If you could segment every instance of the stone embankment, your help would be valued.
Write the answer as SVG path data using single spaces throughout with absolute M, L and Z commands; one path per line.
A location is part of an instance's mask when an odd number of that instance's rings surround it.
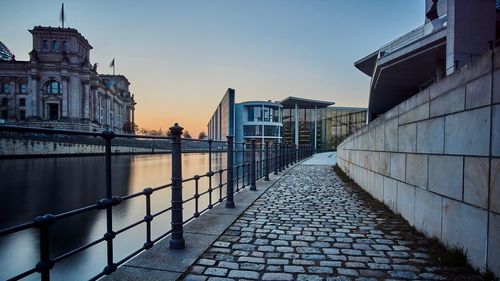
M 338 149 L 338 165 L 366 191 L 404 217 L 410 224 L 430 237 L 436 237 L 450 247 L 457 246 L 466 251 L 470 262 L 476 267 L 482 270 L 488 269 L 500 276 L 500 57 L 498 49 L 486 54 L 395 107 L 343 141 Z

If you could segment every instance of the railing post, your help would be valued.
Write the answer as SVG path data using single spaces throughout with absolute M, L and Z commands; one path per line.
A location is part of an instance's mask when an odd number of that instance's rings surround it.
M 40 243 L 39 247 L 40 249 L 40 261 L 36 265 L 36 269 L 41 275 L 41 281 L 50 281 L 50 270 L 54 267 L 54 262 L 50 258 L 49 232 L 49 225 L 54 221 L 54 217 L 48 213 L 47 215 L 36 217 L 34 221 L 37 225 L 40 231 L 40 237 L 39 235 Z
M 227 136 L 227 188 L 227 192 L 226 207 L 229 208 L 233 208 L 235 207 L 233 195 L 234 191 L 233 166 L 233 155 L 233 136 Z
M 296 146 L 294 143 L 292 146 L 291 156 L 292 158 L 292 164 L 294 164 L 298 161 L 297 160 L 296 154 L 297 156 L 296 150 Z
M 183 130 L 176 122 L 173 127 L 170 127 L 170 131 L 173 137 L 172 146 L 172 159 L 171 163 L 172 175 L 172 188 L 171 186 L 172 193 L 171 197 L 172 199 L 171 203 L 172 209 L 171 219 L 172 233 L 170 243 L 170 249 L 181 249 L 185 248 L 185 241 L 183 237 L 183 210 L 182 201 L 183 203 L 182 194 L 182 142 L 181 137 Z
M 256 190 L 256 140 L 252 138 L 251 143 L 252 147 L 251 148 L 252 152 L 251 150 L 251 183 L 250 190 Z
M 101 134 L 105 141 L 105 162 L 106 178 L 105 176 L 106 184 L 106 198 L 108 204 L 104 204 L 106 207 L 106 227 L 107 231 L 104 236 L 107 244 L 107 264 L 103 270 L 104 274 L 108 275 L 115 271 L 117 267 L 113 260 L 113 240 L 116 235 L 113 231 L 112 224 L 113 220 L 112 215 L 112 209 L 113 205 L 111 203 L 113 199 L 112 196 L 112 191 L 111 154 L 111 141 L 116 135 L 111 131 L 105 131 Z
M 278 175 L 278 143 L 276 143 L 278 142 L 274 143 L 274 175 Z
M 213 208 L 212 201 L 212 190 L 213 192 L 212 185 L 212 178 L 213 174 L 212 169 L 212 145 L 213 141 L 214 140 L 210 139 L 208 141 L 209 148 L 208 163 L 209 168 L 208 169 L 208 179 L 209 185 L 208 183 L 209 201 L 208 208 L 211 209 Z
M 269 181 L 269 162 L 269 141 L 266 141 L 265 144 L 265 176 L 264 180 L 267 181 Z
M 284 163 L 284 147 L 286 146 L 282 143 L 280 146 L 280 168 L 282 172 L 285 168 Z
M 290 160 L 289 162 L 290 158 L 290 146 L 288 145 L 286 145 L 285 150 L 285 158 L 286 168 L 289 168 Z

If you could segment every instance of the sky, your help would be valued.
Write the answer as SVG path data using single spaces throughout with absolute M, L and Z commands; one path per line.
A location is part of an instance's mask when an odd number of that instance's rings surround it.
M 370 78 L 355 68 L 353 63 L 407 32 L 423 24 L 425 1 L 421 0 L 247 0 L 179 0 L 175 1 L 157 0 L 140 1 L 108 0 L 65 0 L 65 26 L 78 29 L 93 47 L 89 61 L 99 63 L 99 73 L 111 73 L 110 62 L 115 57 L 117 74 L 124 74 L 131 83 L 130 89 L 137 102 L 135 120 L 140 127 L 165 130 L 177 122 L 194 135 L 206 130 L 206 125 L 227 88 L 236 89 L 236 102 L 255 100 L 281 100 L 289 96 L 294 96 L 335 102 L 337 106 L 367 107 Z M 16 56 L 16 60 L 28 60 L 32 45 L 31 35 L 27 30 L 37 26 L 60 26 L 59 15 L 62 1 L 50 0 L 2 0 L 2 15 L 0 19 L 0 39 Z

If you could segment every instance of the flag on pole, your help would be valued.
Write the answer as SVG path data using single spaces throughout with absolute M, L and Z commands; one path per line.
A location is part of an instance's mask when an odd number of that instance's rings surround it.
M 114 68 L 113 69 L 113 75 L 115 75 L 115 59 L 114 57 L 110 64 L 110 67 Z
M 64 22 L 65 18 L 64 13 L 64 3 L 62 3 L 62 5 L 60 15 L 60 19 L 62 23 L 62 28 L 64 28 Z

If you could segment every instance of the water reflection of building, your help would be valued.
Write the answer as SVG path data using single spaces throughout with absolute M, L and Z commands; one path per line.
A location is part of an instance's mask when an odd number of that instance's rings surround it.
M 208 125 L 208 137 L 215 140 L 226 140 L 226 135 L 234 135 L 237 142 L 243 141 L 247 142 L 252 139 L 256 139 L 260 143 L 266 141 L 302 145 L 310 145 L 317 149 L 333 149 L 347 136 L 366 124 L 366 108 L 342 107 L 333 107 L 334 102 L 321 101 L 295 97 L 289 97 L 279 102 L 263 101 L 254 101 L 235 103 L 235 93 L 234 89 L 229 89 L 217 107 Z
M 33 45 L 29 61 L 18 61 L 2 43 L 0 47 L 0 123 L 30 126 L 53 127 L 66 129 L 89 130 L 108 128 L 118 132 L 123 131 L 124 125 L 134 121 L 134 111 L 135 101 L 129 90 L 129 82 L 124 75 L 105 75 L 97 73 L 97 64 L 91 65 L 90 60 L 90 51 L 93 47 L 76 29 L 36 26 L 30 32 L 33 37 Z

